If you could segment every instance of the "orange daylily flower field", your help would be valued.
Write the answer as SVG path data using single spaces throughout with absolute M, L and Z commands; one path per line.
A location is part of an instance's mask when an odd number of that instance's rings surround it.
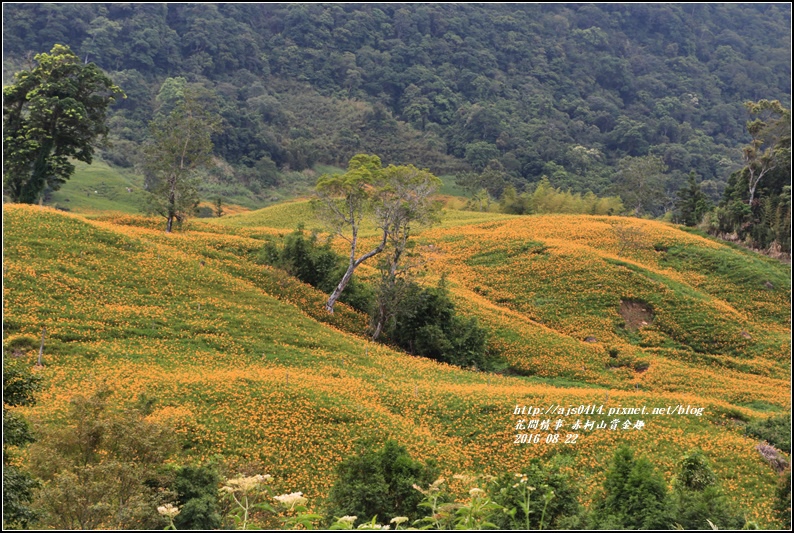
M 418 230 L 417 240 L 426 272 L 418 281 L 433 285 L 443 274 L 459 308 L 489 330 L 489 350 L 504 359 L 507 371 L 498 374 L 458 368 L 415 357 L 366 340 L 367 318 L 340 303 L 332 316 L 322 309 L 326 295 L 255 259 L 266 239 L 278 239 L 304 220 L 307 228 L 319 227 L 305 201 L 210 220 L 193 220 L 185 231 L 166 235 L 160 220 L 129 215 L 79 216 L 36 206 L 4 205 L 4 346 L 25 346 L 17 355 L 35 363 L 43 325 L 47 327 L 43 368 L 34 369 L 45 383 L 35 406 L 21 412 L 36 423 L 59 424 L 72 397 L 108 386 L 118 407 L 131 404 L 142 394 L 157 400 L 150 419 L 170 425 L 183 444 L 177 463 L 199 463 L 217 455 L 241 469 L 271 474 L 276 491 L 301 491 L 316 502 L 329 494 L 337 465 L 343 458 L 395 438 L 417 459 L 436 458 L 445 474 L 516 472 L 533 457 L 564 456 L 586 499 L 593 496 L 618 443 L 627 443 L 651 460 L 669 483 L 679 458 L 694 447 L 705 451 L 727 495 L 764 528 L 776 525 L 771 505 L 778 476 L 754 448 L 758 442 L 744 434 L 741 422 L 790 411 L 790 267 L 668 224 L 631 218 L 570 215 L 515 216 L 449 211 L 438 226 Z M 536 417 L 565 420 L 561 442 L 518 444 L 516 406 L 568 408 L 582 406 L 666 408 L 679 405 L 703 408 L 702 415 L 616 416 L 644 420 L 644 429 L 569 429 L 580 415 Z M 627 327 L 620 302 L 636 303 L 649 315 L 639 328 Z M 564 435 L 575 433 L 575 442 L 564 444 Z M 356 275 L 374 275 L 371 265 Z

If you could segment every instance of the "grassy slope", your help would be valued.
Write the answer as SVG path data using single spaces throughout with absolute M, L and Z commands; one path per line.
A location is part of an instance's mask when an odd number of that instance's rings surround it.
M 322 228 L 322 223 L 314 217 L 309 201 L 305 199 L 297 199 L 290 202 L 281 203 L 264 209 L 211 220 L 210 223 L 232 229 L 239 228 L 271 228 L 283 230 L 294 230 L 300 222 L 305 224 L 307 230 Z M 448 227 L 471 224 L 486 221 L 494 221 L 515 218 L 514 215 L 475 212 L 446 209 L 443 215 L 443 226 Z M 374 225 L 362 229 L 361 236 L 375 236 L 376 229 Z
M 305 492 L 314 501 L 328 493 L 336 464 L 349 454 L 394 436 L 419 458 L 437 457 L 447 472 L 516 470 L 533 456 L 563 456 L 590 498 L 603 479 L 603 467 L 618 442 L 627 442 L 649 456 L 670 482 L 676 461 L 693 446 L 705 449 L 730 496 L 765 527 L 773 525 L 771 505 L 776 478 L 733 419 L 768 415 L 762 411 L 790 410 L 789 357 L 789 269 L 659 223 L 632 219 L 563 216 L 515 217 L 453 212 L 440 227 L 423 231 L 421 236 L 433 275 L 446 272 L 460 306 L 494 330 L 493 342 L 516 368 L 535 376 L 527 378 L 488 375 L 441 365 L 367 343 L 362 334 L 367 320 L 342 306 L 332 318 L 320 311 L 323 295 L 275 270 L 251 262 L 265 236 L 289 230 L 306 217 L 306 205 L 298 202 L 251 213 L 192 223 L 190 232 L 165 236 L 156 222 L 142 217 L 108 216 L 92 220 L 36 207 L 5 206 L 4 345 L 28 346 L 27 357 L 34 360 L 42 323 L 49 329 L 43 374 L 48 385 L 28 414 L 41 420 L 57 420 L 74 394 L 85 394 L 107 382 L 123 404 L 144 393 L 159 400 L 152 419 L 169 422 L 189 444 L 183 460 L 201 461 L 216 453 L 275 475 L 277 490 Z M 651 407 L 684 404 L 707 408 L 705 417 L 645 416 L 646 430 L 581 432 L 576 444 L 513 445 L 516 404 L 538 406 L 596 404 Z M 651 301 L 657 319 L 638 333 L 625 332 L 617 310 L 621 297 Z M 610 346 L 627 357 L 650 362 L 647 372 L 608 368 Z M 627 250 L 619 244 L 615 224 L 636 226 L 642 238 Z M 587 334 L 597 337 L 596 343 L 582 342 Z
M 138 213 L 142 211 L 144 200 L 143 179 L 139 176 L 112 167 L 101 161 L 96 161 L 90 165 L 75 160 L 75 172 L 69 180 L 57 191 L 52 194 L 49 204 L 76 212 L 83 213 L 91 213 L 113 211 L 128 213 Z
M 47 205 L 77 213 L 93 215 L 111 212 L 137 214 L 145 212 L 146 193 L 143 187 L 143 177 L 131 171 L 110 166 L 99 159 L 89 165 L 79 161 L 72 161 L 75 165 L 75 172 L 65 184 L 48 199 Z M 337 173 L 342 171 L 334 167 L 318 166 L 317 170 L 303 173 L 292 173 L 284 178 L 284 183 L 280 188 L 270 189 L 264 193 L 267 199 L 258 198 L 243 186 L 208 184 L 202 194 L 203 200 L 199 207 L 214 212 L 214 201 L 220 196 L 223 200 L 223 210 L 228 215 L 236 214 L 268 205 L 272 198 L 290 198 L 307 194 L 316 178 L 312 177 L 319 172 Z

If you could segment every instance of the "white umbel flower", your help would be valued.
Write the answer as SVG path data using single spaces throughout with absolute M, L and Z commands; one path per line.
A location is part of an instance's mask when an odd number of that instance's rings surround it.
M 292 493 L 272 497 L 286 507 L 291 510 L 297 505 L 303 504 L 307 502 L 307 498 L 303 497 L 303 492 L 296 492 Z
M 180 509 L 170 503 L 163 506 L 157 506 L 157 510 L 160 515 L 170 518 L 174 518 L 176 516 L 180 513 Z
M 262 475 L 258 474 L 250 477 L 241 476 L 237 478 L 227 480 L 225 484 L 221 489 L 226 492 L 240 492 L 247 493 L 256 487 L 261 484 L 266 483 L 273 478 L 268 474 Z

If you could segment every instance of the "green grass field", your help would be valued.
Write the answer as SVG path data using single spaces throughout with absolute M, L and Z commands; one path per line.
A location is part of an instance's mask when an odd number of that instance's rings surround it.
M 65 184 L 48 198 L 46 205 L 67 211 L 89 215 L 113 212 L 135 214 L 145 213 L 146 192 L 143 187 L 144 182 L 143 177 L 130 170 L 113 167 L 100 160 L 96 160 L 91 165 L 74 160 L 75 172 Z M 281 186 L 262 190 L 258 195 L 240 185 L 223 185 L 210 182 L 203 187 L 201 196 L 209 209 L 218 196 L 223 199 L 224 209 L 229 214 L 236 213 L 241 210 L 256 209 L 297 198 L 310 196 L 318 175 L 326 173 L 339 173 L 344 171 L 336 167 L 319 165 L 313 170 L 308 170 L 302 173 L 293 172 L 283 178 Z
M 143 180 L 141 176 L 112 167 L 101 161 L 96 161 L 90 165 L 80 162 L 74 162 L 76 170 L 72 177 L 57 191 L 52 194 L 49 204 L 64 209 L 85 214 L 112 211 L 128 213 L 141 213 L 144 206 L 144 199 Z

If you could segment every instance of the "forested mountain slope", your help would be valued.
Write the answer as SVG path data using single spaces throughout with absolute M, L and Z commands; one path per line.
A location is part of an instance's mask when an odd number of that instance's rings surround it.
M 599 193 L 614 191 L 617 163 L 625 157 L 660 156 L 670 171 L 664 184 L 668 200 L 693 169 L 714 201 L 718 198 L 730 172 L 740 167 L 740 146 L 746 142 L 744 101 L 775 98 L 790 108 L 790 6 L 782 4 L 455 4 L 131 4 L 14 4 L 4 6 L 4 76 L 25 65 L 31 54 L 50 50 L 54 43 L 67 44 L 84 59 L 98 63 L 129 96 L 117 105 L 111 124 L 116 147 L 104 151 L 107 160 L 127 167 L 136 163 L 136 146 L 145 138 L 161 84 L 167 77 L 183 76 L 214 90 L 226 128 L 214 137 L 216 154 L 231 165 L 207 179 L 242 183 L 257 190 L 281 180 L 277 170 L 300 170 L 319 162 L 341 165 L 357 152 L 378 153 L 387 163 L 416 163 L 438 172 L 496 167 L 502 177 L 488 188 L 497 196 L 508 182 L 521 189 L 547 175 L 554 186 Z M 670 208 L 660 199 L 657 212 Z

